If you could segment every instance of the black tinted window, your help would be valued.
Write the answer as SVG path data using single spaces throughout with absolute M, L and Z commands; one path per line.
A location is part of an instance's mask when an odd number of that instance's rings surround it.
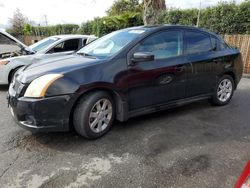
M 64 52 L 69 51 L 74 51 L 78 50 L 79 46 L 79 39 L 69 39 L 71 40 L 67 40 L 63 42 L 62 42 L 57 45 L 51 50 L 50 49 L 50 53 Z
M 72 40 L 68 40 L 64 42 L 64 47 L 63 45 L 64 51 L 74 51 L 78 49 L 79 45 L 79 39 L 70 39 Z
M 187 31 L 186 33 L 185 31 L 186 48 L 186 53 L 189 54 L 195 53 L 204 52 L 208 51 L 212 49 L 210 38 L 208 35 L 201 33 L 197 32 Z
M 166 31 L 164 32 L 158 33 L 151 36 L 142 42 L 138 47 L 136 51 L 137 52 L 151 52 L 155 55 L 155 59 L 163 59 L 180 55 L 182 54 L 182 33 L 179 31 Z

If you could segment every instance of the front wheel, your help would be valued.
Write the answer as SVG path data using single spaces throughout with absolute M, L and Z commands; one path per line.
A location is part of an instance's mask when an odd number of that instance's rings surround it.
M 220 106 L 225 105 L 229 103 L 233 95 L 234 90 L 235 86 L 234 83 L 235 85 L 233 78 L 229 75 L 224 75 L 218 82 L 214 91 L 214 93 L 212 99 L 212 104 Z
M 73 119 L 73 121 L 74 127 L 77 133 L 86 138 L 91 139 L 99 138 L 109 131 L 112 125 L 114 120 L 115 110 L 115 106 L 113 100 L 108 93 L 107 93 L 103 91 L 97 91 L 99 92 L 90 93 L 83 97 L 78 103 L 74 112 Z

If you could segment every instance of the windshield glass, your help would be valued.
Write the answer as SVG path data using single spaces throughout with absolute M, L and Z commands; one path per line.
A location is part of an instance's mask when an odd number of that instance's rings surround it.
M 52 44 L 58 40 L 60 39 L 56 37 L 48 37 L 50 38 L 46 38 L 36 43 L 29 46 L 30 49 L 36 52 L 37 52 L 47 47 Z
M 104 59 L 114 55 L 115 54 L 122 50 L 125 46 L 136 38 L 140 35 L 146 31 L 142 29 L 135 29 L 133 30 L 128 30 L 116 31 L 109 34 L 91 43 L 80 50 L 78 52 L 79 54 L 83 54 L 86 56 L 93 56 L 97 58 Z

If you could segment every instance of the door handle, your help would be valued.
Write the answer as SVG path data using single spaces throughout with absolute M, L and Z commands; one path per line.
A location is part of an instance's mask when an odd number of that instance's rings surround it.
M 179 72 L 183 72 L 185 70 L 185 66 L 183 65 L 177 65 L 175 68 L 176 71 Z
M 212 62 L 217 63 L 222 62 L 224 60 L 220 58 L 216 58 L 218 59 L 213 59 Z

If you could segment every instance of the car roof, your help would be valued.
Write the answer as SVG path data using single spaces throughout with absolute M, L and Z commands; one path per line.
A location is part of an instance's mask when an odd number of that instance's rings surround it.
M 139 29 L 143 29 L 151 31 L 154 30 L 171 29 L 169 28 L 173 29 L 175 28 L 178 29 L 192 29 L 194 30 L 208 33 L 216 37 L 217 37 L 219 36 L 215 33 L 205 29 L 193 26 L 179 25 L 164 24 L 162 25 L 155 25 L 139 26 L 127 28 L 128 30 Z
M 79 38 L 83 38 L 96 37 L 93 35 L 73 35 L 70 34 L 66 35 L 59 35 L 51 36 L 49 37 L 54 37 L 62 39 L 68 39 Z

